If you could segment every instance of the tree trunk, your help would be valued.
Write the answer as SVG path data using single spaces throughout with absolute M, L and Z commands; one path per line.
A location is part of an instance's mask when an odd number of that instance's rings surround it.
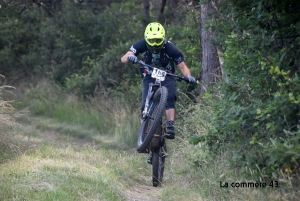
M 169 1 L 171 5 L 170 6 L 171 10 L 174 11 L 176 10 L 178 2 L 178 0 L 171 0 Z
M 159 22 L 161 20 L 164 10 L 164 9 L 166 5 L 166 0 L 161 0 L 160 8 L 157 16 L 157 21 Z
M 143 0 L 143 13 L 144 11 L 143 24 L 145 28 L 150 22 L 150 13 L 149 9 L 150 5 L 149 4 L 149 0 Z
M 206 22 L 213 19 L 211 13 L 213 10 L 212 2 L 208 2 L 201 6 L 201 33 L 202 55 L 202 86 L 200 92 L 200 96 L 201 96 L 206 92 L 208 88 L 214 85 L 220 79 L 221 73 L 221 68 L 218 56 L 217 47 L 213 44 L 214 34 L 209 27 L 208 29 L 207 26 Z

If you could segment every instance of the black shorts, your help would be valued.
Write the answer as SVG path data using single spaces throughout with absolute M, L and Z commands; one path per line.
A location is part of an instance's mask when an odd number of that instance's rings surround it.
M 171 109 L 175 109 L 175 103 L 177 94 L 176 81 L 174 77 L 167 76 L 166 78 L 161 84 L 167 88 L 168 90 L 168 95 L 166 107 L 166 110 Z M 142 108 L 141 106 L 142 112 L 145 105 L 146 98 L 148 91 L 149 87 L 149 83 L 155 83 L 155 79 L 149 76 L 145 76 L 143 79 L 142 84 L 143 82 L 142 99 Z

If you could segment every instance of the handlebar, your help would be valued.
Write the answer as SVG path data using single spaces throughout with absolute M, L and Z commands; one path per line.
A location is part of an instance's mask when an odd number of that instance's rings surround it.
M 182 80 L 186 82 L 186 83 L 190 83 L 199 84 L 199 82 L 197 79 L 196 83 L 192 82 L 189 81 L 189 79 L 182 76 L 174 75 L 176 74 L 167 73 L 168 77 L 169 76 L 175 77 L 178 81 L 182 81 Z M 156 68 L 152 66 L 147 64 L 141 60 L 137 60 L 139 61 L 135 62 L 139 64 L 143 67 L 139 67 L 142 68 L 147 67 L 152 69 L 154 68 Z

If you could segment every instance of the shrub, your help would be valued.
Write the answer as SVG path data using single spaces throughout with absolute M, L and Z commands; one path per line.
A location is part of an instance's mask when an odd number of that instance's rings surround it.
M 299 23 L 293 20 L 297 12 L 295 8 L 299 7 L 299 3 L 295 1 L 282 2 L 278 4 L 268 1 L 249 2 L 245 1 L 230 1 L 234 6 L 229 19 L 224 14 L 224 19 L 235 22 L 226 26 L 225 30 L 231 30 L 227 37 L 225 46 L 226 50 L 224 54 L 226 75 L 224 81 L 220 86 L 220 98 L 215 107 L 213 124 L 216 130 L 209 133 L 210 144 L 219 144 L 215 147 L 225 147 L 232 152 L 231 165 L 242 167 L 242 171 L 256 170 L 258 176 L 276 178 L 284 173 L 298 175 L 300 158 L 299 154 L 299 132 L 300 100 L 299 91 L 300 87 L 298 59 L 300 52 L 295 50 L 300 48 L 300 40 L 294 34 Z

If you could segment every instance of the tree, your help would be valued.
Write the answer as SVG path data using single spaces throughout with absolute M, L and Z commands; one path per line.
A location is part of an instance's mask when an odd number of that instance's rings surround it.
M 150 18 L 149 5 L 150 7 L 149 2 L 149 0 L 143 0 L 143 14 L 144 12 L 143 23 L 144 27 L 146 27 L 150 22 Z
M 170 0 L 170 4 L 172 4 L 170 6 L 173 11 L 176 9 L 178 2 L 178 0 Z
M 221 74 L 221 68 L 220 63 L 218 58 L 218 54 L 216 45 L 213 44 L 214 38 L 215 36 L 208 24 L 209 21 L 212 20 L 212 15 L 213 7 L 212 2 L 209 1 L 201 6 L 201 34 L 202 56 L 202 85 L 200 93 L 200 95 L 202 95 L 207 91 L 208 87 L 213 86 L 218 80 Z
M 157 21 L 160 21 L 162 17 L 166 4 L 166 0 L 161 0 L 161 2 L 157 17 Z

